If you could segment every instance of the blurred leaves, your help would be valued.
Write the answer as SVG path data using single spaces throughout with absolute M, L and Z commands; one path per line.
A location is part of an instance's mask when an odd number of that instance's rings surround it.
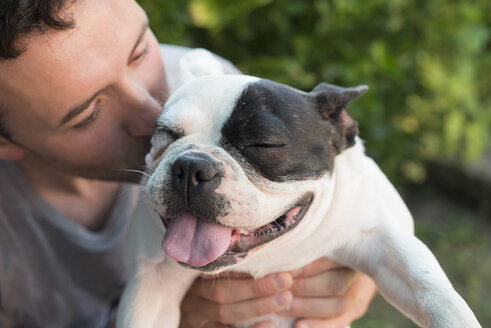
M 276 0 L 247 0 L 237 1 L 215 0 L 140 0 L 141 5 L 147 10 L 153 29 L 160 41 L 194 47 L 204 47 L 232 61 L 245 73 L 279 81 L 307 91 L 322 81 L 347 86 L 367 84 L 371 87 L 370 92 L 349 107 L 352 116 L 360 122 L 361 135 L 367 142 L 368 151 L 395 182 L 423 180 L 425 176 L 424 161 L 445 157 L 466 161 L 477 159 L 490 144 L 491 106 L 491 1 L 437 0 L 430 1 L 386 0 L 310 0 L 298 1 Z

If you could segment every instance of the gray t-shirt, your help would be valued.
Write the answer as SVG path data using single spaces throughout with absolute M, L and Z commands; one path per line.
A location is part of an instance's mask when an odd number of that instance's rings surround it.
M 134 211 L 138 199 L 137 190 L 130 185 L 122 185 L 114 207 L 104 228 L 98 232 L 91 231 L 65 217 L 46 202 L 40 196 L 15 164 L 0 160 L 0 327 L 105 327 L 111 319 L 126 280 L 122 257 L 122 247 L 129 221 Z
M 103 229 L 99 231 L 91 231 L 65 217 L 44 200 L 37 192 L 15 163 L 0 160 L 0 328 L 17 327 L 88 327 L 92 328 L 105 327 L 113 320 L 116 308 L 126 280 L 122 257 L 122 250 L 128 226 L 138 204 L 140 187 L 128 184 L 122 184 L 114 206 Z M 162 45 L 161 50 L 171 93 L 174 89 L 178 72 L 178 59 L 190 49 L 174 46 Z M 221 58 L 226 73 L 239 73 L 230 63 Z

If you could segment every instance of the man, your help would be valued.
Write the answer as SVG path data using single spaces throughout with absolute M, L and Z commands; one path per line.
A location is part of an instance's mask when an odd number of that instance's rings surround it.
M 149 28 L 146 15 L 134 0 L 22 0 L 2 0 L 0 7 L 0 327 L 105 327 L 111 322 L 126 279 L 120 256 L 128 224 L 139 198 L 138 188 L 126 182 L 138 182 L 143 165 L 156 119 L 176 81 L 177 61 L 186 49 L 159 45 Z M 296 325 L 308 324 L 312 327 L 343 327 L 364 313 L 374 293 L 374 285 L 367 277 L 321 259 L 295 272 L 275 274 L 258 280 L 244 279 L 197 280 L 182 305 L 182 327 L 222 327 L 233 322 L 277 311 L 305 318 Z M 224 61 L 226 68 L 233 73 L 233 67 Z

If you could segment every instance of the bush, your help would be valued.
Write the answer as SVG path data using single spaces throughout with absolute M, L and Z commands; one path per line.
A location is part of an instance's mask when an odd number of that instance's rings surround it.
M 147 11 L 154 31 L 161 42 L 206 48 L 230 60 L 245 73 L 275 80 L 308 91 L 321 81 L 347 86 L 366 84 L 372 88 L 369 92 L 350 106 L 351 115 L 360 122 L 361 135 L 367 142 L 368 152 L 396 182 L 415 182 L 425 180 L 425 161 L 450 157 L 462 161 L 476 160 L 489 145 L 491 118 L 491 2 L 484 0 L 383 1 L 329 0 L 246 0 L 238 1 L 216 0 L 187 0 L 183 1 L 141 0 L 141 4 Z

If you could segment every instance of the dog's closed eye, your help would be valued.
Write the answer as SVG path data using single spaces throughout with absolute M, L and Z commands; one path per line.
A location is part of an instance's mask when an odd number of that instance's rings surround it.
M 264 136 L 260 138 L 249 140 L 248 139 L 244 146 L 243 144 L 240 148 L 278 148 L 283 147 L 287 145 L 287 142 L 282 138 L 278 136 L 272 135 L 267 135 L 269 136 Z
M 184 136 L 184 132 L 183 130 L 177 127 L 170 127 L 166 125 L 158 124 L 157 125 L 155 129 L 155 134 L 158 138 L 159 134 L 161 136 L 167 136 L 172 138 L 176 140 Z
M 161 156 L 172 143 L 181 138 L 184 134 L 182 130 L 177 128 L 176 129 L 166 126 L 157 124 L 154 135 L 151 140 L 152 146 L 151 150 L 149 156 L 150 154 L 149 162 L 152 162 L 156 160 L 161 157 Z M 149 163 L 146 164 L 149 165 Z

